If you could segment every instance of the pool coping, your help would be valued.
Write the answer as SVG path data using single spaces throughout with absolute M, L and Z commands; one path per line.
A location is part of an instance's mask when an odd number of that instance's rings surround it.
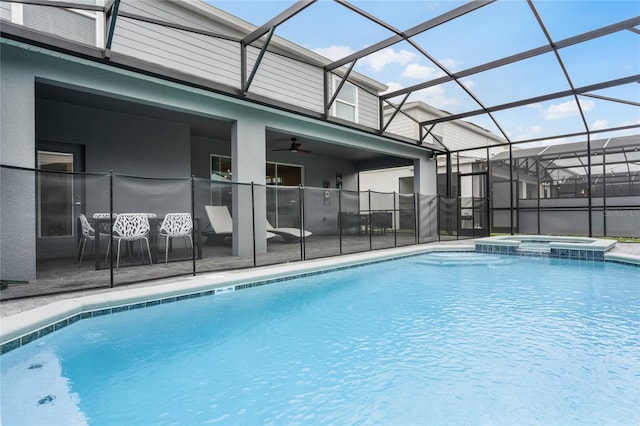
M 475 246 L 457 244 L 436 246 L 411 246 L 345 255 L 334 258 L 327 258 L 259 267 L 247 270 L 217 272 L 175 279 L 169 283 L 137 288 L 116 289 L 112 291 L 51 302 L 45 305 L 2 318 L 2 325 L 0 329 L 0 355 L 79 320 L 123 310 L 134 309 L 190 298 L 224 293 L 304 276 L 327 272 L 436 251 L 461 252 L 475 251 Z
M 615 240 L 586 237 L 543 235 L 525 235 L 508 235 L 487 237 L 478 239 L 474 242 L 477 251 L 482 253 L 499 254 L 575 259 L 593 261 L 604 261 L 606 253 L 617 245 Z M 546 247 L 532 247 L 522 243 L 537 242 L 547 242 Z
M 0 330 L 0 355 L 8 352 L 82 319 L 204 296 L 222 294 L 252 287 L 313 275 L 432 252 L 480 252 L 475 245 L 454 245 L 424 246 L 412 246 L 345 255 L 340 257 L 318 259 L 292 263 L 267 266 L 246 270 L 220 272 L 180 278 L 168 283 L 138 288 L 115 289 L 112 291 L 57 301 L 3 318 Z M 640 256 L 608 252 L 603 259 L 588 259 L 593 260 L 608 261 L 640 266 Z
M 539 241 L 558 240 L 549 242 L 550 249 L 573 249 L 599 251 L 606 252 L 616 245 L 616 240 L 611 240 L 586 237 L 553 236 L 549 235 L 510 235 L 508 236 L 497 236 L 475 239 L 475 245 L 494 245 L 519 246 L 523 240 Z

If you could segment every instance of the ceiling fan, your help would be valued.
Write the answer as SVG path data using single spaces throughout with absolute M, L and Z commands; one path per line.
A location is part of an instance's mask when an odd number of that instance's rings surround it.
M 304 149 L 300 149 L 301 144 L 296 142 L 298 138 L 292 137 L 290 138 L 291 142 L 291 146 L 289 148 L 277 149 L 271 150 L 274 151 L 288 151 L 294 153 L 309 153 L 312 151 Z

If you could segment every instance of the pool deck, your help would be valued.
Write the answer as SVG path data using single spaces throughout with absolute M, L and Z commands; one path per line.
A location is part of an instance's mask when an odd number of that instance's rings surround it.
M 459 240 L 390 249 L 379 250 L 343 256 L 231 271 L 216 272 L 200 275 L 165 279 L 129 285 L 118 288 L 105 288 L 6 301 L 0 302 L 0 313 L 2 320 L 2 342 L 19 335 L 27 329 L 42 327 L 55 321 L 78 312 L 93 310 L 140 301 L 159 299 L 179 295 L 198 292 L 208 289 L 231 289 L 234 285 L 269 279 L 276 279 L 288 276 L 347 266 L 351 264 L 370 261 L 380 261 L 394 257 L 432 251 L 475 250 L 473 240 Z M 640 263 L 640 244 L 630 243 L 618 243 L 608 254 L 614 259 L 626 259 L 633 263 Z

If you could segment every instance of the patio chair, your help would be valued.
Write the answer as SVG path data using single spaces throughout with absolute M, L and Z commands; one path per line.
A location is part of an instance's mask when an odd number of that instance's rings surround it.
M 192 248 L 193 246 L 193 241 L 192 237 L 193 223 L 190 213 L 168 213 L 164 218 L 159 230 L 159 237 L 165 237 L 165 264 L 167 264 L 168 256 L 169 240 L 172 238 L 179 238 L 183 239 L 188 238 Z M 187 245 L 185 239 L 185 254 L 186 256 Z
M 113 221 L 117 218 L 118 214 L 114 213 L 113 214 L 101 212 L 95 212 L 92 217 L 95 221 L 96 219 L 100 221 L 98 227 L 100 233 L 104 233 L 106 234 L 110 233 L 110 228 Z M 108 220 L 111 216 L 111 223 Z
M 82 233 L 80 237 L 81 239 L 78 246 L 78 250 L 76 256 L 77 258 L 79 255 L 79 266 L 81 265 L 86 246 L 87 241 L 95 242 L 96 233 L 95 231 L 84 214 L 80 214 L 79 217 Z M 99 236 L 109 237 L 109 235 L 104 233 L 99 233 Z
M 118 241 L 116 270 L 119 266 L 121 241 L 131 242 L 140 241 L 142 251 L 142 239 L 146 242 L 150 263 L 152 265 L 152 260 L 148 236 L 150 231 L 150 227 L 149 220 L 146 214 L 142 213 L 122 213 L 117 216 L 113 225 L 113 238 Z M 109 254 L 110 245 L 107 251 Z
M 274 228 L 268 220 L 266 220 L 267 231 L 282 237 L 284 241 L 290 243 L 295 242 L 299 242 L 302 235 L 306 238 L 313 234 L 309 231 L 304 230 L 301 234 L 301 230 L 297 228 L 282 227 Z
M 217 206 L 205 205 L 205 210 L 211 227 L 211 231 L 203 232 L 202 234 L 213 240 L 223 241 L 227 238 L 232 236 L 233 228 L 233 221 L 227 206 Z M 275 233 L 266 232 L 266 238 L 269 239 L 275 236 Z

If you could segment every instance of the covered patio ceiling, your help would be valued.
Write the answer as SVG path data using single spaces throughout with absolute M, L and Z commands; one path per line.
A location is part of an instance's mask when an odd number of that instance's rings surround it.
M 324 71 L 347 75 L 354 71 L 385 83 L 389 88 L 381 97 L 382 108 L 400 108 L 408 101 L 419 100 L 443 110 L 442 116 L 419 122 L 422 138 L 431 133 L 439 135 L 443 123 L 465 120 L 488 130 L 504 140 L 505 145 L 536 146 L 640 134 L 640 3 L 624 1 L 526 1 L 488 0 L 432 2 L 398 1 L 288 1 L 234 2 L 226 0 L 208 0 L 207 2 L 255 25 L 256 29 L 242 40 L 243 45 L 267 46 L 274 34 L 326 56 L 330 61 Z M 455 140 L 443 139 L 442 144 L 447 151 L 457 151 Z M 475 148 L 482 148 L 490 142 L 483 140 Z M 386 67 L 391 73 L 381 73 Z
M 101 110 L 187 124 L 190 128 L 192 136 L 202 137 L 230 143 L 232 122 L 188 112 L 178 111 L 161 106 L 157 106 L 121 99 L 103 94 L 90 93 L 83 90 L 43 83 L 37 83 L 36 88 L 36 98 L 76 105 Z M 319 141 L 304 136 L 269 130 L 266 134 L 266 151 L 268 159 L 272 152 L 291 147 L 291 137 L 296 137 L 296 143 L 300 144 L 300 155 L 310 155 L 346 159 L 356 162 L 369 161 L 390 157 L 375 150 L 368 150 Z

